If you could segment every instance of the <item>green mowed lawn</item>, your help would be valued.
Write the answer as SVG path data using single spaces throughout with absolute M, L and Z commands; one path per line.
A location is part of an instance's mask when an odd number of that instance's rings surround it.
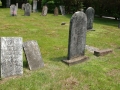
M 68 41 L 69 27 L 69 23 L 71 16 L 72 15 L 68 15 L 62 16 L 63 15 L 55 16 L 53 14 L 49 14 L 46 16 L 42 16 L 41 17 L 40 12 L 36 13 L 32 13 L 31 16 L 23 16 L 24 13 L 25 12 L 19 9 L 18 11 L 18 15 L 14 17 L 10 16 L 10 10 L 8 9 L 0 9 L 0 37 L 22 37 L 24 42 L 27 41 L 31 40 L 35 40 L 38 42 L 44 63 L 45 64 L 44 68 L 39 69 L 34 71 L 30 71 L 26 60 L 25 57 L 23 58 L 24 72 L 22 76 L 15 76 L 8 78 L 4 78 L 0 79 L 0 90 L 120 90 L 120 29 L 118 29 L 118 21 L 107 19 L 99 18 L 95 18 L 94 23 L 94 30 L 96 31 L 91 31 L 87 32 L 86 40 L 86 44 L 92 46 L 96 47 L 100 49 L 107 49 L 109 48 L 113 50 L 113 52 L 107 55 L 99 57 L 94 56 L 93 53 L 92 53 L 87 50 L 85 51 L 85 55 L 89 57 L 89 60 L 85 62 L 75 65 L 69 67 L 69 66 L 60 61 L 66 59 L 68 50 Z M 62 21 L 66 23 L 66 25 L 61 25 Z

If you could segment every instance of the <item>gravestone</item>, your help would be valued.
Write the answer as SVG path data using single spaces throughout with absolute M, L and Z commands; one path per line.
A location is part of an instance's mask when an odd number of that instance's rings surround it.
M 54 15 L 57 16 L 58 16 L 59 12 L 57 7 L 55 7 L 54 11 Z
M 93 29 L 93 24 L 95 11 L 92 7 L 88 7 L 85 13 L 86 13 L 87 19 L 87 30 Z
M 25 6 L 24 15 L 26 16 L 30 16 L 31 12 L 31 5 L 28 3 L 26 3 Z
M 20 37 L 1 37 L 0 40 L 0 77 L 3 78 L 15 75 L 22 75 L 23 73 L 23 64 L 22 49 L 23 51 L 22 46 L 22 38 Z
M 17 14 L 17 8 L 14 4 L 10 6 L 10 15 L 12 16 L 16 16 Z
M 72 17 L 70 21 L 69 35 L 68 50 L 68 60 L 62 60 L 69 65 L 75 64 L 81 62 L 82 62 L 88 59 L 88 57 L 84 56 L 85 51 L 86 39 L 87 23 L 87 18 L 84 12 L 81 11 L 75 12 Z
M 22 6 L 22 10 L 25 10 L 25 4 L 23 2 Z
M 18 3 L 16 3 L 16 7 L 18 11 Z
M 41 15 L 44 16 L 46 16 L 48 11 L 48 7 L 47 6 L 43 6 L 42 13 Z
M 11 0 L 6 0 L 6 7 L 9 8 L 11 3 Z
M 62 15 L 65 15 L 65 6 L 60 6 L 60 10 Z
M 33 12 L 37 12 L 37 0 L 33 0 Z
M 42 58 L 39 47 L 37 42 L 33 40 L 34 41 L 30 41 L 24 42 L 24 44 L 23 45 L 26 57 L 28 62 L 29 68 L 30 70 L 34 70 L 40 68 L 44 66 L 44 64 L 42 60 Z

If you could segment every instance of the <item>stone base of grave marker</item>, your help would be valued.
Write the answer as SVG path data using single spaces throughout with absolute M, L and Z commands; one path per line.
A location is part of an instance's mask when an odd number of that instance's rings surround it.
M 103 56 L 107 54 L 112 52 L 114 50 L 110 49 L 105 49 L 107 50 L 102 50 L 94 51 L 94 55 L 99 56 Z
M 85 56 L 80 56 L 82 57 L 78 57 L 70 60 L 63 60 L 63 62 L 70 66 L 76 64 L 81 63 L 89 59 L 89 57 Z

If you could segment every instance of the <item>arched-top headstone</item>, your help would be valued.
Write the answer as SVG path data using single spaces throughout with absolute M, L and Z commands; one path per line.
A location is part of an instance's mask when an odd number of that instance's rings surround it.
M 17 8 L 14 4 L 10 6 L 10 12 L 11 16 L 16 16 L 17 14 Z
M 92 7 L 88 7 L 85 13 L 86 13 L 87 19 L 87 29 L 90 30 L 88 29 L 93 29 L 93 24 L 95 11 Z
M 25 8 L 24 15 L 26 16 L 30 16 L 31 10 L 31 6 L 28 2 L 26 5 L 25 3 Z
M 84 56 L 85 50 L 86 39 L 87 23 L 87 18 L 84 12 L 80 11 L 76 12 L 72 15 L 70 22 L 69 33 L 68 51 L 68 60 L 63 60 L 64 62 L 70 65 L 85 61 L 85 59 L 86 61 L 88 57 L 86 57 Z
M 54 10 L 54 14 L 56 17 L 59 13 L 58 8 L 56 6 Z
M 48 7 L 45 5 L 44 7 L 43 5 L 42 14 L 40 15 L 45 16 L 46 16 L 48 11 Z

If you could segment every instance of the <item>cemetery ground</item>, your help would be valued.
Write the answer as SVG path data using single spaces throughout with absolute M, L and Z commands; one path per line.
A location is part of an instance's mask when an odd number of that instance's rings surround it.
M 45 65 L 44 67 L 34 71 L 30 71 L 28 67 L 27 61 L 26 61 L 24 53 L 23 52 L 24 58 L 23 56 L 24 71 L 22 76 L 15 76 L 8 78 L 1 78 L 0 81 L 0 90 L 119 90 L 120 88 L 120 29 L 118 29 L 118 24 L 119 22 L 115 20 L 102 18 L 95 18 L 93 27 L 94 31 L 88 31 L 87 34 L 86 39 L 86 43 L 87 45 L 96 47 L 100 49 L 107 49 L 109 48 L 113 50 L 113 52 L 107 55 L 103 56 L 97 57 L 87 50 L 86 49 L 85 55 L 89 57 L 89 60 L 85 62 L 71 66 L 70 67 L 60 61 L 67 58 L 68 42 L 69 27 L 69 23 L 71 16 L 72 15 L 68 15 L 62 16 L 63 15 L 55 16 L 53 14 L 49 14 L 46 16 L 40 16 L 41 12 L 36 13 L 32 13 L 31 16 L 23 16 L 24 12 L 20 9 L 18 11 L 18 15 L 14 17 L 10 16 L 9 9 L 0 9 L 0 36 L 3 37 L 22 37 L 24 42 L 30 40 L 36 40 L 38 43 L 41 51 L 42 57 L 43 60 Z M 61 25 L 62 21 L 63 22 L 67 23 L 65 25 Z

